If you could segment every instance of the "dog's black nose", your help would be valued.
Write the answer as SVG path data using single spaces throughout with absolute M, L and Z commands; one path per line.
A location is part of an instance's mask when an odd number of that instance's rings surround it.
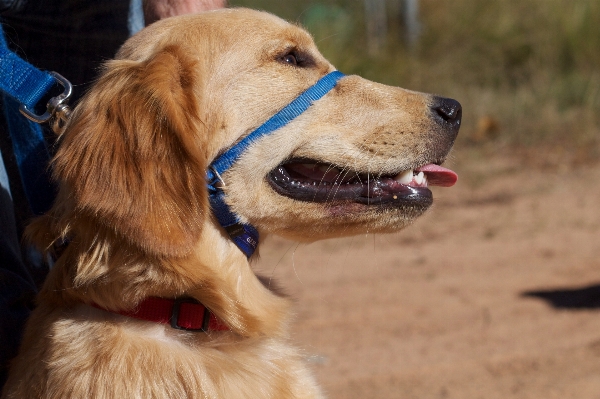
M 435 97 L 433 104 L 431 107 L 433 111 L 439 122 L 446 123 L 456 128 L 460 126 L 462 115 L 462 108 L 461 104 L 457 101 L 452 99 L 440 97 Z

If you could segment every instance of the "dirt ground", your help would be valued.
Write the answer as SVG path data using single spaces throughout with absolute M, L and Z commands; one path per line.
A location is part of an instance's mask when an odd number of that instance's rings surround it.
M 329 398 L 537 398 L 600 399 L 600 166 L 569 168 L 529 168 L 516 159 L 465 152 L 456 153 L 449 165 L 459 173 L 459 183 L 453 188 L 434 188 L 435 207 L 411 227 L 395 235 L 367 235 L 300 245 L 277 238 L 268 238 L 255 269 L 277 280 L 297 301 L 294 339 L 304 350 Z

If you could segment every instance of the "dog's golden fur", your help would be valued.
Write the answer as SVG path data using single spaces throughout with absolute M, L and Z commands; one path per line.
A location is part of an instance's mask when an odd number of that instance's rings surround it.
M 298 351 L 288 344 L 289 300 L 268 290 L 255 276 L 245 255 L 233 244 L 211 214 L 208 204 L 205 174 L 210 161 L 301 93 L 334 67 L 320 55 L 307 32 L 268 14 L 242 9 L 232 9 L 167 19 L 153 24 L 127 42 L 74 111 L 53 162 L 53 173 L 60 186 L 59 198 L 47 216 L 36 219 L 27 232 L 32 240 L 47 251 L 65 238 L 70 241 L 52 269 L 38 298 L 38 306 L 29 320 L 19 356 L 13 364 L 2 398 L 319 398 L 323 396 Z M 227 202 L 238 215 L 261 230 L 261 238 L 270 232 L 303 241 L 366 232 L 397 231 L 424 211 L 410 206 L 387 208 L 348 203 L 322 203 L 299 201 L 275 193 L 264 177 L 287 158 L 316 159 L 361 171 L 394 174 L 428 162 L 442 162 L 455 138 L 443 138 L 430 115 L 431 96 L 377 84 L 354 76 L 343 77 L 337 87 L 292 123 L 254 144 L 224 176 Z M 193 297 L 204 304 L 232 329 L 208 334 L 176 330 L 160 324 L 132 319 L 89 306 L 92 302 L 111 310 L 132 310 L 144 297 Z M 300 67 L 286 64 L 280 57 L 293 49 L 311 61 Z

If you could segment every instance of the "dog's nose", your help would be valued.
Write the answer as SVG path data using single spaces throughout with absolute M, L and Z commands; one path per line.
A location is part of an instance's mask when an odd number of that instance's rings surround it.
M 435 116 L 439 122 L 444 123 L 450 124 L 452 127 L 457 128 L 460 126 L 462 115 L 462 106 L 458 101 L 448 98 L 439 97 L 435 97 L 433 104 L 431 107 L 433 111 Z

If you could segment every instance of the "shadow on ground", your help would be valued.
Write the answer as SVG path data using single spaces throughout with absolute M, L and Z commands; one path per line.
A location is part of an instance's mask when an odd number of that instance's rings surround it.
M 529 291 L 522 293 L 522 296 L 529 297 L 539 298 L 544 300 L 556 309 L 570 309 L 574 310 L 583 309 L 600 309 L 600 284 L 596 284 L 594 285 L 572 289 L 561 289 L 549 290 Z

